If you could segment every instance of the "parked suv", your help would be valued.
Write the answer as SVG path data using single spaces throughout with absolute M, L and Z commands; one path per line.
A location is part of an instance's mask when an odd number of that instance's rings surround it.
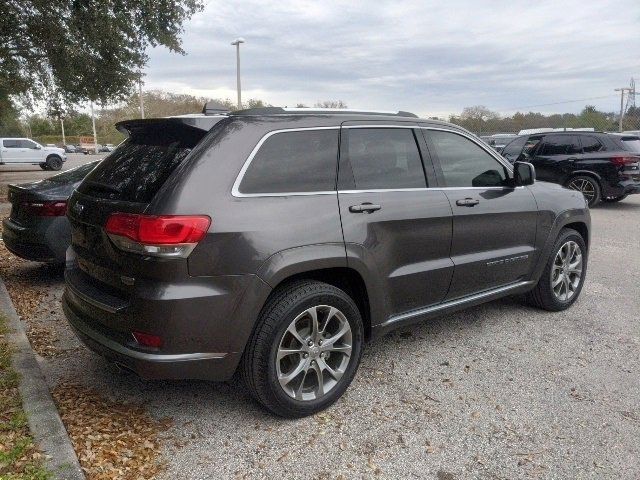
M 72 245 L 67 254 L 66 287 L 63 302 L 68 321 L 85 344 L 110 360 L 147 378 L 227 380 L 239 370 L 253 396 L 274 413 L 292 418 L 311 414 L 337 401 L 353 379 L 366 341 L 396 328 L 508 295 L 527 293 L 532 303 L 550 311 L 564 310 L 578 298 L 586 275 L 590 222 L 589 212 L 582 194 L 547 183 L 536 183 L 532 165 L 518 161 L 514 167 L 479 139 L 455 125 L 417 118 L 408 113 L 380 114 L 361 112 L 271 108 L 241 111 L 226 115 L 126 121 L 116 126 L 130 136 L 86 177 L 69 200 L 68 215 L 72 228 Z
M 38 165 L 44 170 L 60 170 L 67 157 L 64 149 L 53 146 L 48 146 L 44 147 L 36 142 L 26 138 L 0 138 L 0 165 L 7 164 L 27 164 Z
M 620 135 L 604 133 L 571 131 L 520 136 L 504 147 L 502 154 L 510 161 L 522 160 L 531 163 L 535 166 L 538 179 L 556 183 L 582 192 L 591 207 L 602 201 L 615 202 L 625 199 L 627 195 L 640 192 L 640 137 L 629 135 Z

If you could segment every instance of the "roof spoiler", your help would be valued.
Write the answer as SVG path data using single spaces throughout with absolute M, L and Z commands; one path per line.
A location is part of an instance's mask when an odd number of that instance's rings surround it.
M 202 114 L 207 115 L 217 115 L 226 114 L 230 112 L 230 111 L 226 106 L 219 102 L 214 101 L 210 101 L 205 103 L 202 110 Z

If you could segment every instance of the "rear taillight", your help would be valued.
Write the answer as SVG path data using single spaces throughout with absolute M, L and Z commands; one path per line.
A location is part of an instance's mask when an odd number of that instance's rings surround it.
M 117 247 L 126 251 L 160 257 L 176 257 L 187 258 L 199 241 L 206 235 L 211 223 L 210 217 L 201 215 L 175 215 L 157 216 L 123 213 L 114 213 L 108 218 L 105 228 L 106 232 Z
M 66 214 L 67 202 L 65 201 L 47 201 L 43 202 L 26 202 L 21 205 L 21 207 L 26 214 L 42 217 L 64 216 Z
M 630 165 L 634 165 L 638 163 L 640 159 L 639 157 L 623 156 L 617 156 L 619 157 L 614 157 L 610 158 L 610 160 L 613 164 L 617 166 L 624 167 Z

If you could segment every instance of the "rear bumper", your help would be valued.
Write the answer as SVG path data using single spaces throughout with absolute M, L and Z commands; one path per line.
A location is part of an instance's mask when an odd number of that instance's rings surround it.
M 69 323 L 79 338 L 87 347 L 108 359 L 123 366 L 148 379 L 183 379 L 226 380 L 232 377 L 239 362 L 247 340 L 264 301 L 271 289 L 255 275 L 188 278 L 177 284 L 136 281 L 128 295 L 118 293 L 96 281 L 76 267 L 65 271 L 66 288 L 63 298 L 63 308 Z M 160 336 L 164 345 L 159 349 L 144 347 L 134 340 L 132 332 L 136 330 Z
M 36 225 L 27 227 L 16 224 L 9 217 L 2 221 L 3 229 L 2 238 L 8 250 L 18 256 L 29 260 L 53 263 L 64 263 L 66 250 L 70 243 L 70 227 L 66 217 L 56 217 L 43 220 Z
M 615 197 L 624 195 L 635 194 L 640 193 L 640 177 L 636 177 L 628 180 L 622 180 L 614 185 L 606 186 L 608 185 L 603 185 L 603 196 L 608 197 Z
M 63 297 L 62 305 L 69 324 L 77 336 L 88 348 L 116 364 L 134 372 L 142 378 L 151 379 L 185 379 L 226 380 L 231 378 L 240 359 L 240 353 L 201 353 L 179 354 L 162 354 L 142 352 L 128 347 L 110 338 L 91 326 L 91 321 L 82 318 L 73 311 L 69 303 L 67 292 Z

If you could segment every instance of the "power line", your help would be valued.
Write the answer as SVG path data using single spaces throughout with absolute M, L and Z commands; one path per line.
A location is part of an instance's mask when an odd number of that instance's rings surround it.
M 572 100 L 562 101 L 543 104 L 531 105 L 505 109 L 505 111 L 518 110 L 546 106 L 550 106 L 564 104 L 593 100 L 609 98 L 613 97 L 617 97 L 617 95 L 607 95 L 605 96 L 594 97 Z

